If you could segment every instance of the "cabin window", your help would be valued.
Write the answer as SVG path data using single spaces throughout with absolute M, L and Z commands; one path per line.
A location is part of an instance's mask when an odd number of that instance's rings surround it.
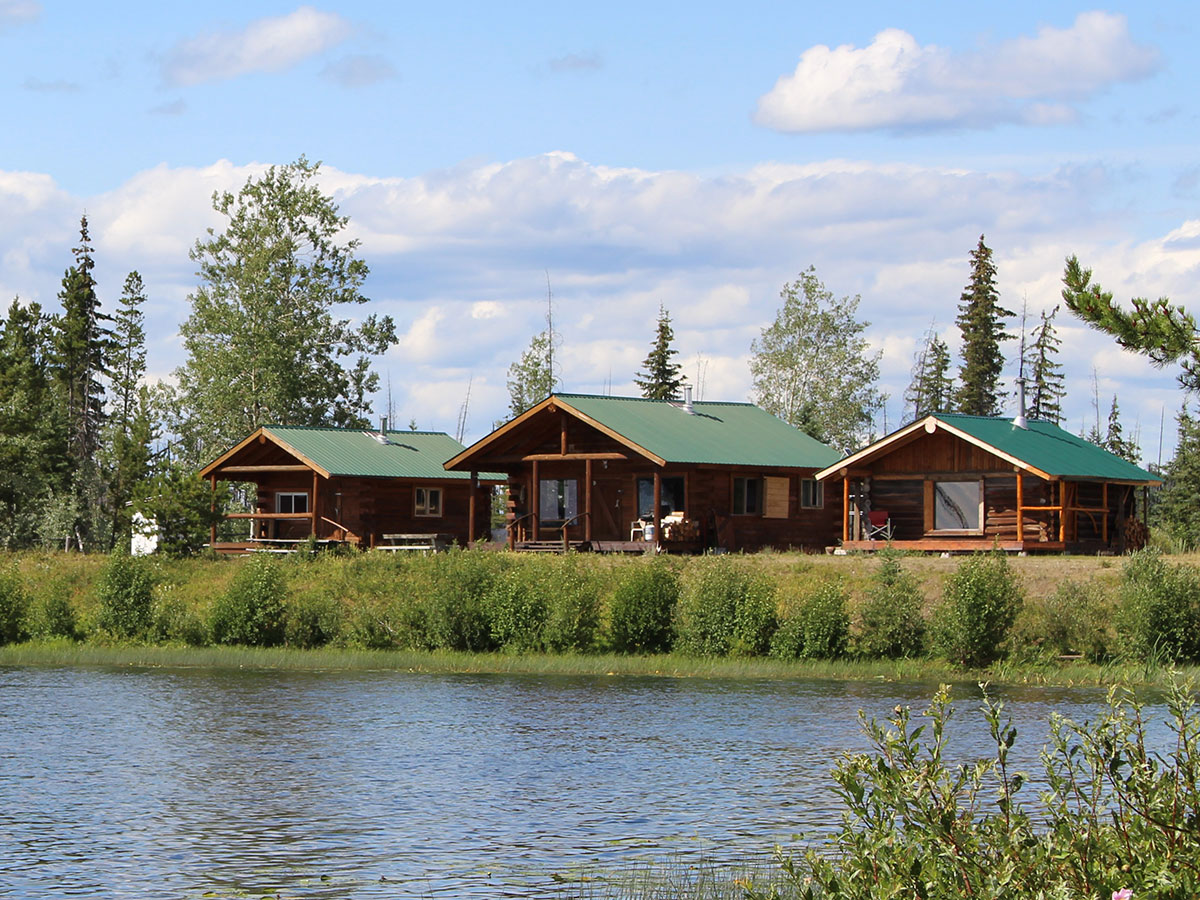
M 759 515 L 762 510 L 762 479 L 757 477 L 733 477 L 733 496 L 732 513 L 736 515 Z
M 982 529 L 982 481 L 977 480 L 939 481 L 934 482 L 933 527 L 934 531 L 951 531 L 981 533 Z
M 801 507 L 811 509 L 820 509 L 824 507 L 824 502 L 823 483 L 813 479 L 801 479 Z
M 276 496 L 276 512 L 291 514 L 305 514 L 309 513 L 308 494 L 304 492 L 278 492 Z
M 442 515 L 442 488 L 418 487 L 415 490 L 415 516 L 437 517 Z
M 660 517 L 675 514 L 683 514 L 686 508 L 685 499 L 685 480 L 683 476 L 661 478 L 661 500 Z M 649 522 L 653 517 L 654 479 L 650 477 L 637 478 L 638 517 Z
M 539 515 L 541 523 L 562 522 L 578 516 L 578 481 L 574 479 L 542 479 L 539 483 Z

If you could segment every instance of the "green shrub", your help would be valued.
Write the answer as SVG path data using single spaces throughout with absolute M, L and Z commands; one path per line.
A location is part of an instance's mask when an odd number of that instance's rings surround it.
M 407 590 L 403 590 L 382 598 L 364 598 L 351 604 L 345 630 L 350 643 L 370 649 L 431 650 L 426 610 L 419 596 Z
M 0 645 L 19 642 L 28 638 L 26 623 L 29 605 L 29 599 L 19 573 L 13 567 L 0 572 Z
M 817 586 L 812 592 L 801 598 L 785 616 L 771 639 L 770 653 L 773 657 L 785 659 L 805 658 L 812 659 L 833 659 L 844 655 L 848 646 L 849 626 L 846 590 L 839 582 L 828 582 Z
M 943 600 L 934 613 L 935 644 L 947 660 L 965 667 L 981 667 L 999 658 L 1022 601 L 1020 586 L 1003 553 L 998 551 L 966 557 L 946 581 Z
M 673 635 L 672 620 L 680 592 L 679 579 L 672 565 L 664 557 L 652 557 L 647 561 L 639 560 L 624 567 L 611 600 L 609 635 L 613 649 L 626 653 L 658 653 L 670 650 Z
M 39 603 L 35 604 L 36 608 L 34 615 L 34 630 L 38 637 L 49 638 L 66 638 L 70 640 L 76 640 L 80 637 L 78 617 L 66 591 L 54 590 L 45 594 Z
M 1116 606 L 1115 598 L 1100 584 L 1067 580 L 1059 584 L 1052 594 L 1025 599 L 1014 624 L 1011 641 L 1015 653 L 1028 656 L 1052 658 L 1077 653 L 1090 662 L 1102 662 L 1110 659 L 1117 645 L 1114 618 Z
M 600 613 L 600 591 L 597 579 L 575 552 L 557 558 L 544 571 L 542 586 L 547 598 L 547 614 L 543 637 L 545 648 L 552 652 L 587 652 L 595 648 L 599 631 Z
M 777 626 L 773 584 L 756 572 L 727 556 L 720 556 L 693 563 L 683 584 L 676 612 L 676 647 L 686 653 L 703 656 L 740 655 L 760 655 L 768 652 L 771 638 Z
M 97 591 L 100 608 L 97 624 L 102 629 L 117 637 L 129 639 L 145 636 L 150 629 L 154 581 L 149 560 L 143 557 L 134 557 L 120 550 L 110 556 L 101 575 Z
M 1045 787 L 1037 793 L 1032 811 L 1018 798 L 1026 776 L 1009 769 L 1008 755 L 1018 734 L 998 704 L 985 697 L 984 714 L 994 752 L 984 759 L 965 761 L 949 758 L 947 726 L 953 716 L 946 686 L 937 692 L 922 724 L 913 723 L 909 708 L 898 707 L 887 722 L 861 719 L 872 750 L 847 756 L 834 769 L 835 790 L 845 808 L 839 829 L 822 845 L 810 845 L 800 857 L 782 856 L 784 883 L 766 893 L 749 888 L 744 896 L 752 900 L 783 896 L 843 900 L 875 900 L 879 898 L 1110 898 L 1191 898 L 1200 895 L 1200 715 L 1192 688 L 1174 685 L 1167 699 L 1165 728 L 1149 721 L 1140 705 L 1129 696 L 1112 690 L 1106 707 L 1093 722 L 1079 724 L 1052 716 L 1050 742 L 1042 753 Z M 1147 735 L 1156 735 L 1163 748 L 1149 747 Z
M 535 652 L 544 649 L 544 633 L 549 610 L 545 587 L 536 576 L 535 566 L 541 565 L 543 561 L 535 558 L 522 560 L 502 573 L 489 587 L 486 603 L 490 613 L 492 639 L 497 647 L 520 652 Z
M 507 561 L 504 555 L 487 551 L 455 549 L 430 557 L 432 568 L 428 601 L 428 624 L 430 641 L 437 648 L 470 652 L 483 652 L 495 649 L 489 597 L 495 582 L 505 571 Z
M 214 642 L 221 644 L 240 644 L 256 646 L 277 646 L 284 642 L 286 634 L 286 610 L 284 600 L 285 585 L 280 565 L 266 554 L 257 554 L 244 562 L 226 592 L 217 599 L 212 608 L 210 628 Z
M 867 595 L 858 608 L 858 627 L 855 635 L 854 648 L 857 655 L 870 658 L 906 658 L 920 656 L 924 650 L 926 625 L 922 612 L 923 597 L 916 579 L 902 568 L 899 555 L 889 551 L 879 553 L 881 563 L 873 576 Z
M 325 592 L 314 595 L 301 595 L 293 598 L 288 607 L 286 618 L 285 639 L 289 646 L 304 648 L 314 648 L 334 643 L 341 637 L 343 614 L 341 606 L 335 598 Z
M 156 641 L 166 643 L 180 643 L 191 646 L 206 646 L 210 641 L 210 632 L 204 620 L 194 607 L 169 587 L 160 591 L 154 605 L 152 632 Z
M 1190 567 L 1169 564 L 1157 552 L 1146 550 L 1133 554 L 1125 566 L 1120 592 L 1117 626 L 1130 657 L 1141 660 L 1160 660 L 1166 662 L 1191 661 L 1200 658 L 1200 574 Z

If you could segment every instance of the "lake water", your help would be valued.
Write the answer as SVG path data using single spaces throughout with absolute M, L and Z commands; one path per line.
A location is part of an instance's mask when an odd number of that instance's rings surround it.
M 839 818 L 828 774 L 841 751 L 866 747 L 856 720 L 859 709 L 883 718 L 900 702 L 923 710 L 934 686 L 860 682 L 430 675 L 389 672 L 298 672 L 144 669 L 0 668 L 0 896 L 117 898 L 281 895 L 285 898 L 483 897 L 551 895 L 554 873 L 612 870 L 632 862 L 683 857 L 731 860 L 765 851 L 799 831 L 828 830 Z M 1096 690 L 1024 689 L 1002 693 L 1021 732 L 1014 755 L 1033 771 L 1051 710 L 1084 719 L 1104 697 Z M 976 698 L 963 689 L 954 731 L 959 753 L 990 756 Z

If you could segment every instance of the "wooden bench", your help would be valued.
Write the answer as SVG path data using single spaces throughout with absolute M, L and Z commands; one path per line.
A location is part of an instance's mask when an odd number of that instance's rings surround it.
M 376 545 L 375 549 L 393 552 L 398 551 L 411 551 L 434 552 L 444 551 L 452 542 L 452 538 L 447 535 L 432 533 L 391 533 L 380 535 L 383 543 Z

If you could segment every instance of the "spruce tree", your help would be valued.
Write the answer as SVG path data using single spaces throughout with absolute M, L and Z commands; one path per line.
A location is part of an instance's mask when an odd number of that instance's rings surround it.
M 109 506 L 111 513 L 111 545 L 128 537 L 130 520 L 128 502 L 133 500 L 134 487 L 149 475 L 150 447 L 154 434 L 149 395 L 143 381 L 146 369 L 144 314 L 141 309 L 146 300 L 144 284 L 139 273 L 135 271 L 128 274 L 113 322 L 113 343 L 111 385 L 111 408 L 107 431 L 107 465 L 109 481 Z
M 1040 325 L 1036 332 L 1034 340 L 1026 353 L 1025 364 L 1029 372 L 1029 392 L 1027 396 L 1027 414 L 1029 418 L 1060 424 L 1062 419 L 1061 401 L 1065 395 L 1063 370 L 1057 359 L 1061 343 L 1052 322 L 1058 310 L 1057 305 L 1049 314 L 1042 312 Z
M 681 389 L 686 379 L 681 372 L 681 366 L 671 358 L 678 353 L 671 345 L 674 338 L 670 317 L 667 311 L 660 305 L 655 339 L 650 352 L 642 363 L 643 369 L 634 380 L 640 389 L 644 398 L 659 400 L 675 400 L 679 399 Z
M 951 407 L 953 384 L 949 374 L 950 358 L 948 347 L 931 328 L 926 334 L 922 347 L 917 351 L 912 372 L 912 379 L 904 394 L 907 415 L 906 420 L 911 421 L 928 414 L 949 411 Z
M 1119 413 L 1117 397 L 1114 393 L 1107 423 L 1107 433 L 1103 446 L 1111 452 L 1135 464 L 1140 464 L 1141 451 L 1139 443 L 1133 439 L 1125 439 Z
M 971 415 L 994 416 L 999 414 L 1004 395 L 999 386 L 999 377 L 1005 365 L 999 342 L 1013 337 L 1005 331 L 1003 320 L 1016 314 L 1001 306 L 995 282 L 996 272 L 991 249 L 987 247 L 982 234 L 977 247 L 971 254 L 971 279 L 960 298 L 959 315 L 956 321 L 962 335 L 962 358 L 956 404 L 960 412 Z
M 51 342 L 50 321 L 37 303 L 25 305 L 14 299 L 6 318 L 0 319 L 0 546 L 10 549 L 32 546 L 36 541 L 42 498 L 63 490 L 69 482 L 70 465 L 67 454 L 66 427 L 61 415 L 48 414 L 54 391 L 50 369 Z
M 67 425 L 70 454 L 77 466 L 85 467 L 93 461 L 100 442 L 100 433 L 104 418 L 104 387 L 101 380 L 107 373 L 111 334 L 104 323 L 110 319 L 101 312 L 93 272 L 94 264 L 86 214 L 80 221 L 80 244 L 72 251 L 76 261 L 64 274 L 59 298 L 63 308 L 62 314 L 55 318 L 55 370 L 61 393 L 60 400 Z
M 1189 414 L 1185 408 L 1178 416 L 1178 439 L 1174 458 L 1166 466 L 1163 486 L 1156 506 L 1157 520 L 1168 533 L 1185 548 L 1191 550 L 1200 547 L 1200 420 Z

